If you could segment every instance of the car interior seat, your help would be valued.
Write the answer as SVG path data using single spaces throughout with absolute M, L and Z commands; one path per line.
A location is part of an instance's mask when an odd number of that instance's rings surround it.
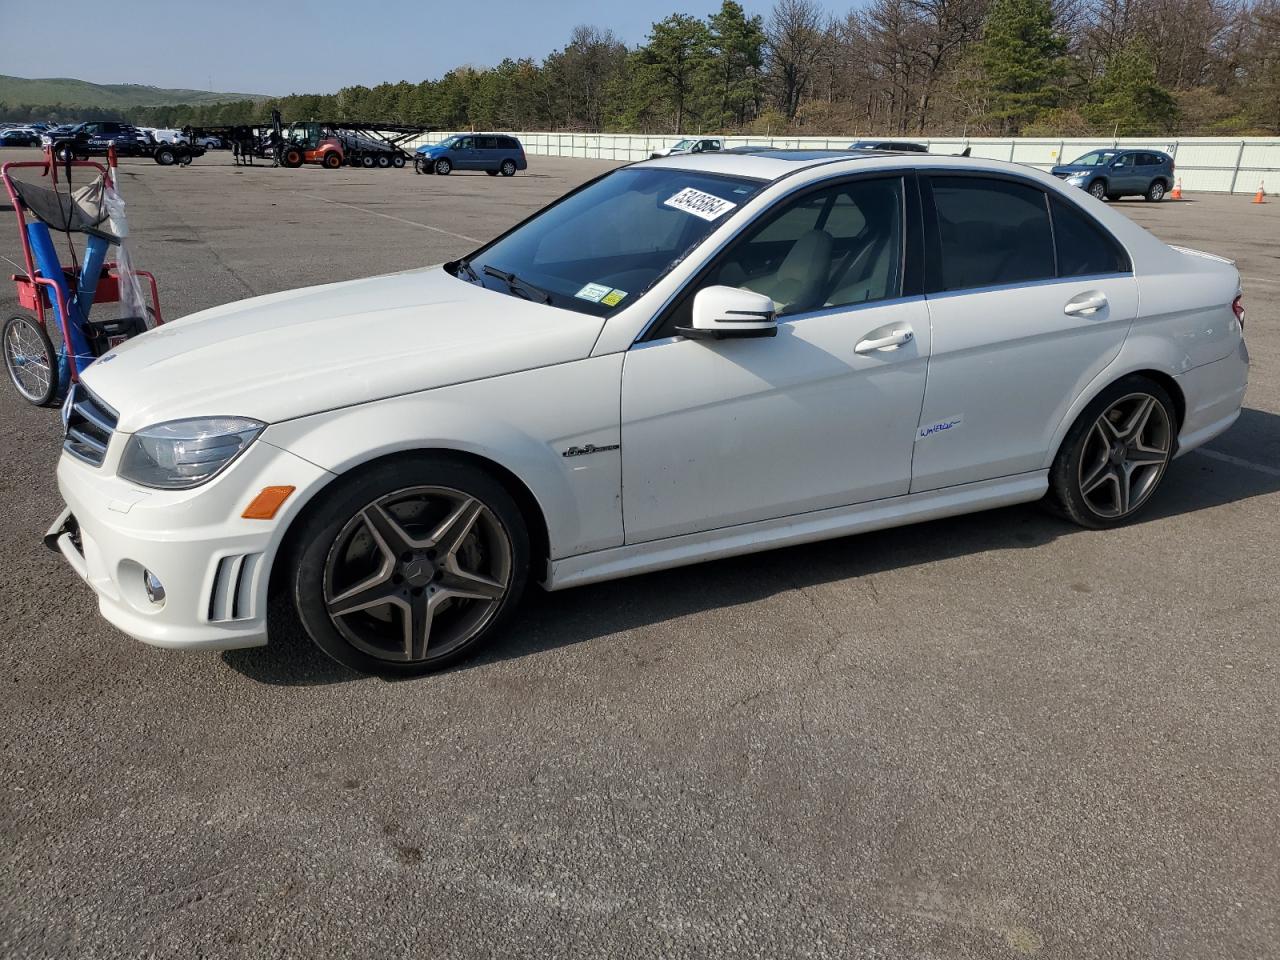
M 821 304 L 831 267 L 833 241 L 829 233 L 814 229 L 800 236 L 794 243 L 773 275 L 749 280 L 743 285 L 754 291 L 771 297 L 780 313 L 798 313 Z

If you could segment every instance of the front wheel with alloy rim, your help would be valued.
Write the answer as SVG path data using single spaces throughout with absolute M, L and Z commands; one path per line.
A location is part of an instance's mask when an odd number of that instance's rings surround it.
M 451 162 L 447 159 L 440 159 L 435 161 L 434 166 L 434 172 L 439 175 L 447 175 L 451 172 L 452 166 Z
M 1129 376 L 1107 388 L 1086 408 L 1069 431 L 1050 470 L 1049 504 L 1064 516 L 1085 527 L 1096 529 L 1114 527 L 1130 521 L 1150 500 L 1164 476 L 1176 447 L 1177 419 L 1174 405 L 1165 388 L 1143 376 Z
M 1099 180 L 1091 184 L 1088 192 L 1100 201 L 1106 201 L 1108 197 L 1105 181 Z
M 520 510 L 502 485 L 486 472 L 470 464 L 444 455 L 420 455 L 390 460 L 345 479 L 310 512 L 297 532 L 293 592 L 297 612 L 312 640 L 337 661 L 360 671 L 389 674 L 413 674 L 438 669 L 472 654 L 500 630 L 522 594 L 529 571 L 529 538 Z
M 55 350 L 43 326 L 30 317 L 18 315 L 6 320 L 0 338 L 3 342 L 5 365 L 13 384 L 25 400 L 40 407 L 49 404 L 57 393 L 58 373 Z

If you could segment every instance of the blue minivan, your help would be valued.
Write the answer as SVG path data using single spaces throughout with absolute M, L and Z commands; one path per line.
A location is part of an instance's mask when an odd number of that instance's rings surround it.
M 414 164 L 416 173 L 431 173 L 446 175 L 455 170 L 483 170 L 491 176 L 513 176 L 517 171 L 528 168 L 525 153 L 519 140 L 513 136 L 498 134 L 459 134 L 448 138 L 438 144 L 419 147 L 416 152 Z

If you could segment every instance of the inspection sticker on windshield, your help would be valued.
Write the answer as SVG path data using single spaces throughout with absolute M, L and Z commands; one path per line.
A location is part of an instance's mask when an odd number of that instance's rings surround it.
M 615 306 L 621 302 L 627 296 L 627 292 L 616 288 L 601 298 L 600 302 L 605 305 L 610 307 Z
M 588 283 L 575 294 L 576 297 L 593 302 L 600 302 L 613 289 L 609 286 L 596 283 Z
M 714 195 L 688 187 L 663 202 L 666 205 L 712 222 L 738 205 Z

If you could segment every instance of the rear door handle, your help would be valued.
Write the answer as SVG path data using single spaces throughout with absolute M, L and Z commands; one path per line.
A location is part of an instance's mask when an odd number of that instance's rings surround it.
M 1071 316 L 1092 316 L 1108 305 L 1108 299 L 1104 294 L 1098 291 L 1088 291 L 1069 300 L 1063 309 L 1064 313 Z
M 909 343 L 914 339 L 914 333 L 911 329 L 894 330 L 890 335 L 876 339 L 864 339 L 855 346 L 855 353 L 866 353 L 881 349 L 896 347 Z

